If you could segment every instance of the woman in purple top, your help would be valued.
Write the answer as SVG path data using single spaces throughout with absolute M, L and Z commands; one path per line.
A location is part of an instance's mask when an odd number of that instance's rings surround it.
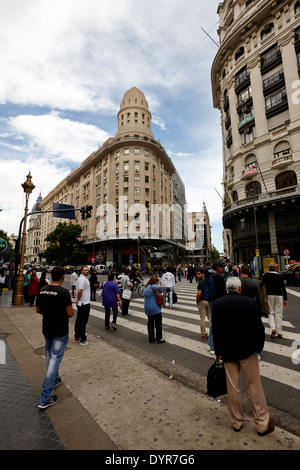
M 101 287 L 103 290 L 102 304 L 105 309 L 105 328 L 109 330 L 110 324 L 109 326 L 110 314 L 112 308 L 113 314 L 113 321 L 111 325 L 114 330 L 116 330 L 116 324 L 118 313 L 118 301 L 121 308 L 122 302 L 120 295 L 120 290 L 116 282 L 114 282 L 114 278 L 113 274 L 108 276 L 108 281 L 104 282 Z

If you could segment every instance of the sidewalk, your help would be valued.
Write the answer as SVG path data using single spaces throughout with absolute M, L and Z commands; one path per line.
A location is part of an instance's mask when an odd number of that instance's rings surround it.
M 62 384 L 55 391 L 58 397 L 57 404 L 42 412 L 37 406 L 42 382 L 45 374 L 44 341 L 41 331 L 41 317 L 35 313 L 35 308 L 11 306 L 10 299 L 4 294 L 0 300 L 0 339 L 6 344 L 6 364 L 0 364 L 0 411 L 1 415 L 0 450 L 11 449 L 46 449 L 127 451 L 132 450 L 148 450 L 153 451 L 178 450 L 300 450 L 300 438 L 277 427 L 273 433 L 264 437 L 259 437 L 256 432 L 253 417 L 246 417 L 243 429 L 237 434 L 230 427 L 227 405 L 168 379 L 159 372 L 133 357 L 94 337 L 91 345 L 83 347 L 70 341 L 61 365 Z

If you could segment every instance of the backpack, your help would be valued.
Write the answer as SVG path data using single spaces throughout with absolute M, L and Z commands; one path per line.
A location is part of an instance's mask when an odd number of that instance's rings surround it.
M 216 289 L 213 280 L 213 275 L 209 274 L 207 274 L 204 279 L 203 281 L 202 290 L 202 299 L 208 301 L 208 302 L 212 302 L 214 298 L 216 291 Z

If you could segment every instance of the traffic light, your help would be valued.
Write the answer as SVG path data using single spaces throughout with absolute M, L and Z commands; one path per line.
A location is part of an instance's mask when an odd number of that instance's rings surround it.
M 82 220 L 86 220 L 86 216 L 87 206 L 83 206 L 82 208 L 81 206 L 80 213 L 81 211 L 81 216 Z
M 93 207 L 92 205 L 88 205 L 87 207 L 86 205 L 86 218 L 90 218 L 92 215 L 92 211 Z

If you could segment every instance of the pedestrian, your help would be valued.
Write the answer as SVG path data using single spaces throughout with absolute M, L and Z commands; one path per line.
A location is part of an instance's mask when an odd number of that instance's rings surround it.
M 43 270 L 39 281 L 38 288 L 38 292 L 45 286 L 49 284 L 48 280 L 46 278 L 46 270 Z
M 208 301 L 203 299 L 202 292 L 203 288 L 204 274 L 204 269 L 201 268 L 196 271 L 196 275 L 198 283 L 197 290 L 196 301 L 200 317 L 200 329 L 201 335 L 203 340 L 206 340 L 208 337 L 208 333 L 206 332 L 205 323 L 205 318 L 207 317 L 210 324 L 210 314 L 208 305 Z
M 5 274 L 4 269 L 1 269 L 0 272 L 0 296 L 2 296 L 2 292 L 5 284 Z
M 172 309 L 173 301 L 173 295 L 175 284 L 175 278 L 171 271 L 171 268 L 167 267 L 166 269 L 166 273 L 162 275 L 162 285 L 163 289 L 164 305 L 166 305 L 166 299 L 168 296 L 169 308 Z
M 181 264 L 179 264 L 177 268 L 178 280 L 180 282 L 181 282 L 183 271 Z
M 241 294 L 254 299 L 256 302 L 258 306 L 258 310 L 261 315 L 262 313 L 262 304 L 259 286 L 257 285 L 259 284 L 249 277 L 250 271 L 249 267 L 247 264 L 243 264 L 240 269 L 241 292 Z
M 74 342 L 78 342 L 82 345 L 87 345 L 92 344 L 87 340 L 86 333 L 86 326 L 88 321 L 90 310 L 90 284 L 87 278 L 89 274 L 89 269 L 86 265 L 81 267 L 80 275 L 76 283 L 76 297 L 75 301 L 77 302 L 77 316 L 75 324 Z
M 145 287 L 144 292 L 144 310 L 146 315 L 148 319 L 147 326 L 149 341 L 151 343 L 155 342 L 159 344 L 161 343 L 165 343 L 165 341 L 162 337 L 162 322 L 161 307 L 157 303 L 156 298 L 156 294 L 162 294 L 162 287 L 159 282 L 159 280 L 156 276 L 152 276 L 149 280 Z
M 74 270 L 71 275 L 70 281 L 71 281 L 72 298 L 75 298 L 76 292 L 76 284 L 78 277 L 78 270 Z
M 121 309 L 122 305 L 122 300 L 120 296 L 120 290 L 116 282 L 114 282 L 114 277 L 113 273 L 108 275 L 108 280 L 101 285 L 101 289 L 103 289 L 102 300 L 102 304 L 105 309 L 105 328 L 109 330 L 110 324 L 109 325 L 111 309 L 112 309 L 113 315 L 113 320 L 111 325 L 114 330 L 118 329 L 116 327 L 118 312 L 118 301 Z
M 33 307 L 36 297 L 38 294 L 38 289 L 39 281 L 35 270 L 33 270 L 30 277 L 28 292 L 30 307 Z
M 273 340 L 276 336 L 280 339 L 283 337 L 282 332 L 282 327 L 283 307 L 287 307 L 287 294 L 284 282 L 283 276 L 279 274 L 279 265 L 273 262 L 269 264 L 269 272 L 266 272 L 263 276 L 260 285 L 261 289 L 264 285 L 266 288 L 266 292 L 268 304 L 269 311 L 268 316 L 269 325 L 271 329 L 271 337 Z
M 94 268 L 93 271 L 89 279 L 90 285 L 90 300 L 92 301 L 96 301 L 96 291 L 99 286 L 96 270 Z
M 67 345 L 69 337 L 69 320 L 74 314 L 69 290 L 61 286 L 64 280 L 65 270 L 61 267 L 54 267 L 51 272 L 51 276 L 52 282 L 41 289 L 37 297 L 36 304 L 36 311 L 43 316 L 42 325 L 42 330 L 45 340 L 45 354 L 46 358 L 47 372 L 42 385 L 38 408 L 45 409 L 55 404 L 58 398 L 53 394 L 54 388 L 60 384 L 61 380 L 59 376 L 59 367 Z
M 211 301 L 210 299 L 209 301 L 210 318 L 212 322 L 212 312 L 213 302 L 217 299 L 226 295 L 226 286 L 225 281 L 223 277 L 223 271 L 224 267 L 223 263 L 219 262 L 214 262 L 211 269 L 208 272 L 212 277 L 214 288 L 213 296 Z M 208 340 L 208 349 L 213 356 L 215 354 L 213 337 L 212 330 L 212 324 L 211 322 Z
M 270 417 L 263 388 L 261 382 L 258 355 L 263 348 L 265 339 L 264 327 L 255 300 L 245 296 L 241 295 L 241 282 L 239 278 L 233 277 L 227 280 L 226 287 L 228 294 L 214 301 L 213 306 L 212 327 L 216 357 L 222 359 L 225 367 L 226 375 L 228 406 L 233 430 L 237 432 L 243 427 L 244 417 L 239 392 L 239 386 L 240 370 L 242 373 L 246 390 L 254 415 L 255 424 L 258 435 L 263 436 L 273 431 L 275 427 Z
M 30 277 L 31 271 L 29 270 L 27 270 L 24 276 L 23 291 L 24 301 L 25 303 L 29 303 L 29 297 L 28 293 L 30 281 Z
M 122 307 L 121 305 L 122 316 L 127 316 L 132 292 L 131 291 L 133 284 L 130 279 L 129 276 L 130 270 L 126 268 L 124 271 L 124 274 L 120 280 L 121 289 Z
M 187 278 L 190 282 L 191 283 L 193 282 L 194 274 L 194 267 L 191 265 L 189 265 L 187 269 Z

